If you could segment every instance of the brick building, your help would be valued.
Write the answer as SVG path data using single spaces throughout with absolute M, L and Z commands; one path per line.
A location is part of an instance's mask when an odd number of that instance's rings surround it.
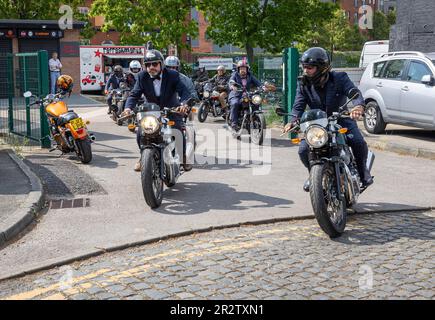
M 70 75 L 75 79 L 80 79 L 80 73 L 78 68 L 79 62 L 80 29 L 84 27 L 84 22 L 74 22 L 71 29 L 60 30 L 58 20 L 19 20 L 7 19 L 5 20 L 0 20 L 0 52 L 4 54 L 11 53 L 34 52 L 40 50 L 47 50 L 50 58 L 53 52 L 58 52 L 60 58 L 63 66 L 62 72 Z M 74 92 L 80 92 L 80 86 L 74 86 Z
M 427 52 L 435 52 L 435 25 L 434 21 L 435 11 L 435 0 L 402 0 L 397 2 L 397 10 L 396 25 L 393 26 L 390 33 L 390 51 L 396 51 L 407 50 Z
M 379 9 L 381 4 L 383 4 L 384 0 L 321 0 L 324 2 L 330 2 L 339 4 L 341 8 L 345 13 L 348 19 L 350 24 L 357 24 L 360 18 L 365 14 L 365 10 L 363 6 L 370 6 L 373 13 L 374 12 Z

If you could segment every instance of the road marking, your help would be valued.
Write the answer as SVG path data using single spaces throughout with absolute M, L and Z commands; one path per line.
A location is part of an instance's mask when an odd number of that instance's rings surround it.
M 73 278 L 68 281 L 59 282 L 48 287 L 44 288 L 37 288 L 30 291 L 24 292 L 19 294 L 13 295 L 1 300 L 22 300 L 31 299 L 38 296 L 43 294 L 57 289 L 62 286 L 70 286 L 81 281 L 91 279 L 101 275 L 112 270 L 110 269 L 102 269 L 97 271 L 81 277 Z
M 139 261 L 144 263 L 144 265 L 121 271 L 115 275 L 109 276 L 102 282 L 97 285 L 104 287 L 116 283 L 121 279 L 135 276 L 153 267 L 159 267 L 166 263 L 175 263 L 181 261 L 187 261 L 192 258 L 205 256 L 225 252 L 235 252 L 241 249 L 247 249 L 264 245 L 270 245 L 270 242 L 276 241 L 289 240 L 290 236 L 283 236 L 272 239 L 252 240 L 222 245 L 222 243 L 238 241 L 234 238 L 226 239 L 217 239 L 210 241 L 217 246 L 213 248 L 206 248 L 199 251 L 188 253 L 184 250 L 177 249 L 158 254 L 140 259 Z M 3 300 L 14 300 L 31 299 L 51 291 L 56 290 L 63 286 L 69 286 L 70 288 L 63 291 L 64 294 L 69 295 L 78 293 L 93 286 L 92 282 L 88 282 L 81 284 L 76 284 L 84 280 L 89 280 L 114 270 L 108 269 L 101 269 L 92 273 L 79 277 L 73 278 L 67 282 L 60 282 L 47 287 L 36 288 L 32 290 L 7 297 Z M 238 239 L 247 239 L 254 235 L 286 233 L 290 230 L 294 231 L 304 229 L 312 229 L 308 227 L 291 227 L 287 229 L 276 229 L 259 231 L 249 235 L 242 236 Z M 56 293 L 46 298 L 60 299 L 65 298 L 61 293 Z M 308 234 L 316 236 L 322 236 L 321 233 L 308 232 L 304 231 Z M 152 263 L 146 263 L 159 259 L 163 260 Z M 205 241 L 198 241 L 198 244 L 211 242 Z

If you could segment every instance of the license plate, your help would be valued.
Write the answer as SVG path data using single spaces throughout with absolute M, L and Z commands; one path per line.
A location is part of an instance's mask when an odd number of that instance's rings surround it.
M 78 118 L 71 120 L 70 123 L 75 131 L 76 130 L 77 130 L 84 127 L 84 123 L 82 119 L 81 118 Z

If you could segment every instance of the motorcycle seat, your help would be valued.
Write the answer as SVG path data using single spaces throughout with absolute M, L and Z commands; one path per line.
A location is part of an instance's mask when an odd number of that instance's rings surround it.
M 58 119 L 57 120 L 57 124 L 59 125 L 63 125 L 69 122 L 73 119 L 79 118 L 78 117 L 78 116 L 73 110 L 69 110 L 67 113 L 60 115 Z

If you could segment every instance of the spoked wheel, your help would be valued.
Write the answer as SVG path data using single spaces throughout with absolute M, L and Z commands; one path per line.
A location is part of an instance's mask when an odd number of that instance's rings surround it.
M 123 122 L 118 120 L 120 119 L 118 118 L 120 118 L 123 111 L 123 105 L 122 101 L 119 101 L 117 104 L 116 117 L 116 121 L 117 125 L 122 126 L 123 124 Z
M 346 223 L 346 209 L 344 200 L 339 200 L 336 185 L 336 179 L 334 169 L 327 163 L 312 166 L 310 173 L 310 196 L 314 214 L 322 230 L 332 238 L 340 236 L 344 231 Z
M 157 149 L 150 148 L 143 150 L 141 158 L 141 175 L 142 187 L 145 200 L 148 205 L 152 208 L 156 208 L 160 206 L 162 202 L 163 196 L 163 182 L 160 175 L 160 153 Z
M 208 107 L 206 103 L 203 102 L 202 101 L 198 110 L 198 118 L 199 122 L 203 123 L 207 119 L 208 113 Z
M 250 132 L 251 138 L 251 142 L 258 145 L 262 145 L 263 144 L 266 126 L 265 116 L 261 113 L 254 115 L 251 123 Z

